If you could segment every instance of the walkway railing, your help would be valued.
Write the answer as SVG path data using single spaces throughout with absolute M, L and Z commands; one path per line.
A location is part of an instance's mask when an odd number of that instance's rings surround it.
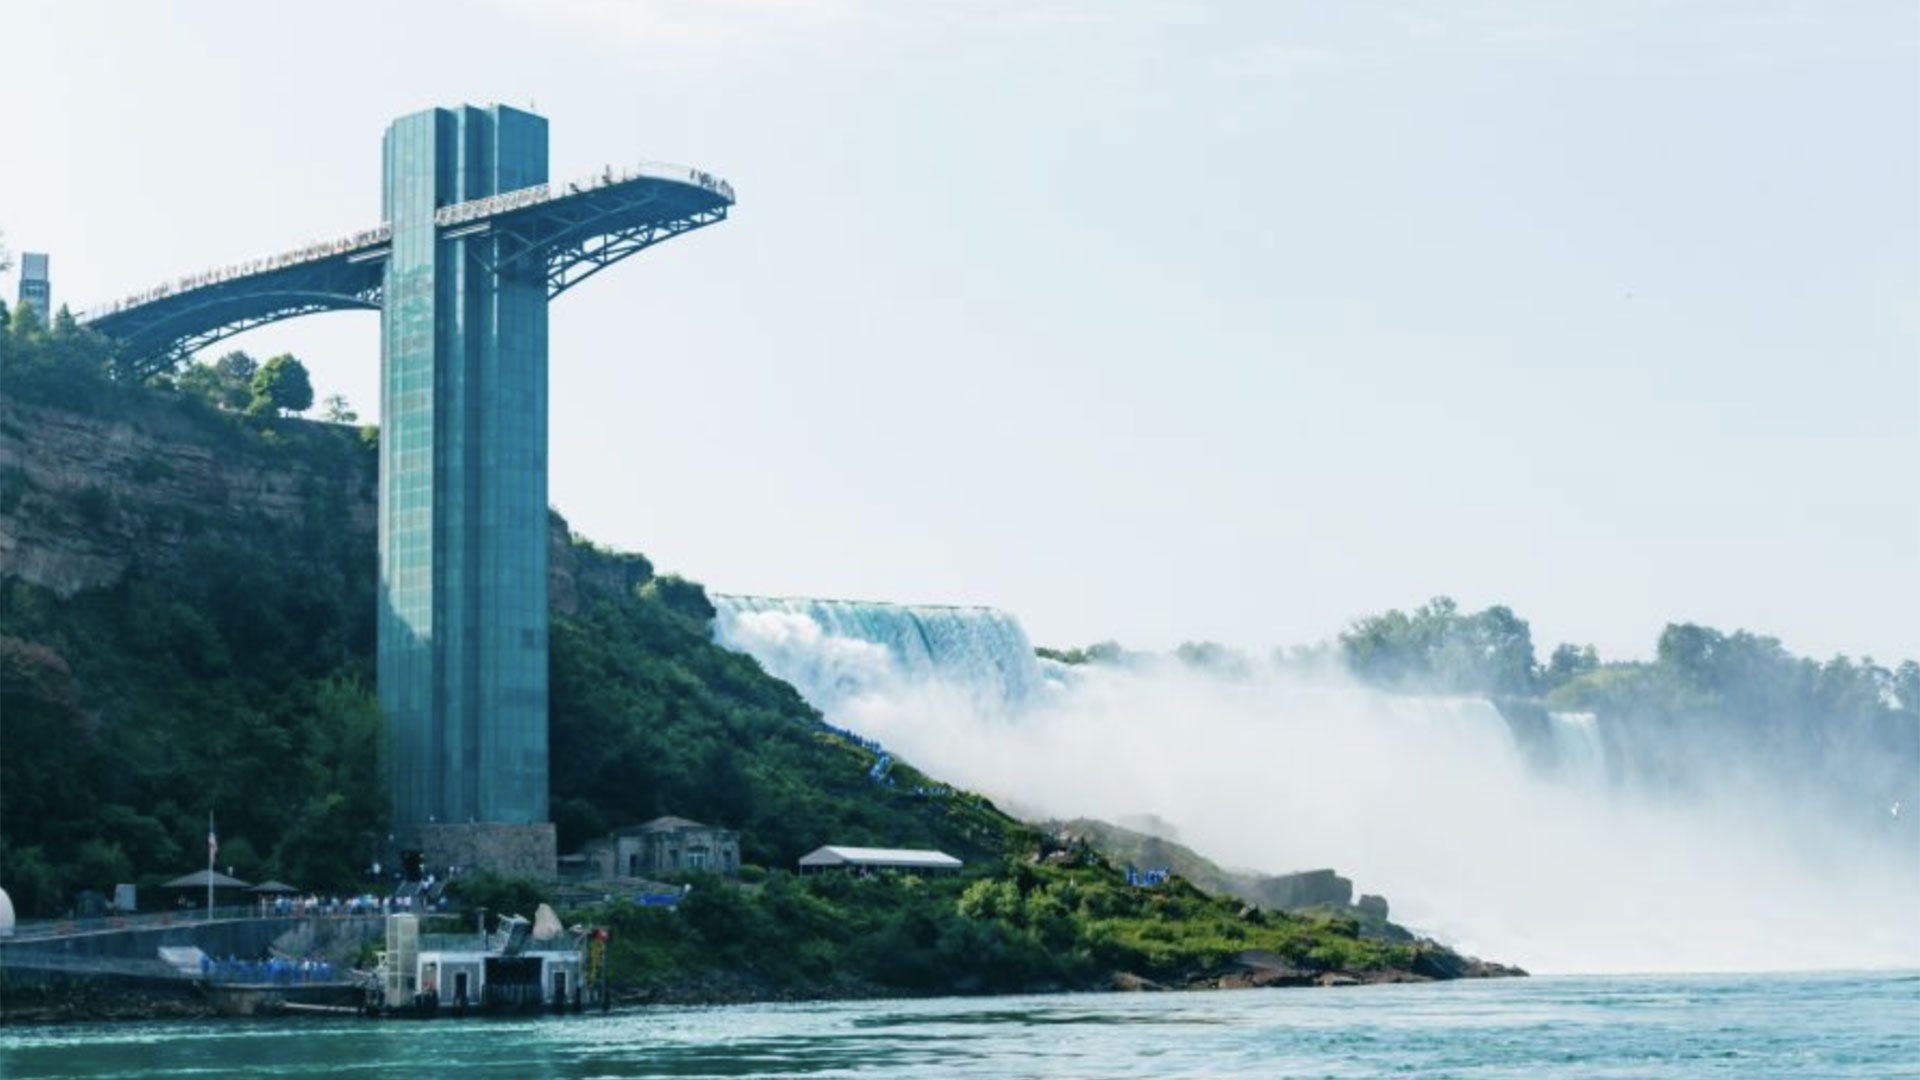
M 163 980 L 197 980 L 203 977 L 199 971 L 188 972 L 162 960 L 151 958 L 73 956 L 62 953 L 35 952 L 27 950 L 8 950 L 0 961 L 0 966 L 15 974 L 36 972 L 64 976 L 113 976 Z
M 363 249 L 370 250 L 390 242 L 391 227 L 383 223 L 378 227 L 333 240 L 315 242 L 295 250 L 214 269 L 180 279 L 78 314 L 75 319 L 84 323 L 124 311 L 130 308 L 196 289 Z
M 0 944 L 127 930 L 139 930 L 196 925 L 223 921 L 308 918 L 367 918 L 383 916 L 384 912 L 377 908 L 348 909 L 343 906 L 336 910 L 315 906 L 303 911 L 276 912 L 271 906 L 263 910 L 257 904 L 215 907 L 210 915 L 207 909 L 89 918 L 24 920 L 18 923 L 11 937 L 0 938 Z
M 598 173 L 562 183 L 543 184 L 442 207 L 435 212 L 435 224 L 441 226 L 463 223 L 640 179 L 657 179 L 699 187 L 729 202 L 735 202 L 731 185 L 712 174 L 684 166 L 652 161 L 616 170 L 610 166 Z M 371 251 L 391 242 L 391 224 L 386 223 L 343 237 L 317 241 L 291 251 L 205 271 L 79 313 L 76 318 L 83 323 L 121 312 L 130 308 L 196 289 L 282 268 L 361 251 Z
M 218 986 L 253 987 L 348 987 L 366 984 L 366 975 L 351 968 L 322 961 L 276 958 L 262 961 L 207 958 L 204 967 L 181 965 L 155 958 L 78 956 L 60 952 L 8 949 L 0 966 L 20 976 L 33 973 L 70 978 L 76 976 L 135 978 L 181 982 L 201 982 Z

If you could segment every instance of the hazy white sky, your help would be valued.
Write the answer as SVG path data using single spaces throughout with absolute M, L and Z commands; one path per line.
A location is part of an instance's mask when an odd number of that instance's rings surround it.
M 1516 607 L 1542 642 L 1593 641 L 1607 655 L 1644 655 L 1669 619 L 1764 630 L 1811 654 L 1920 655 L 1920 5 L 1889 2 L 925 2 L 678 0 L 455 3 L 14 3 L 0 20 L 9 104 L 0 217 L 10 248 L 52 251 L 55 299 L 85 307 L 171 277 L 376 223 L 381 132 L 391 117 L 436 103 L 530 103 L 550 118 L 556 177 L 642 157 L 694 164 L 732 180 L 741 199 L 733 220 L 634 258 L 555 302 L 552 337 L 552 497 L 579 530 L 728 591 L 999 605 L 1020 615 L 1037 642 L 1166 646 L 1193 637 L 1260 646 L 1325 638 L 1357 615 L 1442 594 Z M 377 318 L 349 313 L 288 322 L 235 340 L 257 354 L 292 350 L 366 413 L 377 400 Z

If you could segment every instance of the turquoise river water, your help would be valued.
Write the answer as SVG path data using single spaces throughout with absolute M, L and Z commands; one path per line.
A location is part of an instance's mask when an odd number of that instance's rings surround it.
M 528 1020 L 399 1022 L 333 1019 L 82 1025 L 0 1029 L 0 1075 L 9 1080 L 79 1077 L 416 1077 L 501 1078 L 694 1077 L 1345 1077 L 1792 1078 L 1920 1077 L 1920 974 L 1561 977 L 1426 985 L 1139 995 L 1111 994 L 629 1010 L 608 1015 Z

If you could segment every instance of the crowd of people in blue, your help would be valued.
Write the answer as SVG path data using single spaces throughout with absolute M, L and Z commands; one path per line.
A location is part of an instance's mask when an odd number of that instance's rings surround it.
M 1126 871 L 1126 880 L 1129 885 L 1148 887 L 1166 884 L 1172 875 L 1170 867 L 1138 869 L 1129 864 Z
M 266 960 L 241 960 L 230 955 L 222 961 L 202 954 L 200 964 L 202 977 L 209 981 L 250 984 L 294 985 L 331 982 L 335 980 L 336 967 L 325 961 L 274 957 Z
M 258 900 L 260 916 L 377 916 L 400 913 L 433 913 L 444 909 L 445 899 L 435 897 L 434 880 L 431 874 L 425 882 L 407 883 L 391 896 L 368 893 L 353 896 L 283 895 Z M 262 985 L 298 985 L 330 983 L 338 977 L 334 964 L 319 960 L 282 957 L 263 959 L 241 959 L 229 954 L 224 960 L 202 954 L 199 961 L 201 977 L 210 982 Z
M 894 758 L 877 740 L 860 735 L 850 730 L 823 723 L 823 727 L 829 732 L 860 748 L 868 750 L 876 755 L 876 759 L 868 771 L 869 779 L 888 788 L 898 786 L 891 774 Z M 915 785 L 910 793 L 918 797 L 941 798 L 951 794 L 951 786 L 943 785 Z

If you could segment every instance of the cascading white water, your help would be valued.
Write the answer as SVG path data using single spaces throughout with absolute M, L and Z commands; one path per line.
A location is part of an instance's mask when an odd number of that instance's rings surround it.
M 1889 845 L 1813 817 L 1773 789 L 1728 781 L 1679 799 L 1643 797 L 1608 778 L 1603 732 L 1591 714 L 1545 714 L 1543 728 L 1511 725 L 1483 699 L 1392 695 L 1261 664 L 1206 666 L 1158 656 L 1070 667 L 1036 659 L 1016 619 L 994 610 L 717 596 L 716 640 L 755 657 L 838 724 L 866 734 L 934 775 L 986 793 L 1029 815 L 1123 818 L 1149 813 L 1176 825 L 1183 840 L 1220 863 L 1274 872 L 1330 865 L 1393 901 L 1395 918 L 1480 955 L 1550 971 L 1723 970 L 1920 965 L 1920 932 L 1912 915 L 1920 895 L 1920 859 L 1888 858 Z
M 849 697 L 903 681 L 943 683 L 962 691 L 981 707 L 1002 710 L 1028 703 L 1044 682 L 1032 645 L 1018 621 L 1003 612 L 983 607 L 878 604 L 849 601 L 714 594 L 716 638 L 723 644 L 752 654 L 779 677 L 795 686 L 818 708 L 830 713 L 841 709 Z
M 1603 783 L 1606 773 L 1606 758 L 1595 715 L 1591 713 L 1550 712 L 1548 716 L 1549 743 L 1556 766 L 1566 775 L 1588 784 Z

